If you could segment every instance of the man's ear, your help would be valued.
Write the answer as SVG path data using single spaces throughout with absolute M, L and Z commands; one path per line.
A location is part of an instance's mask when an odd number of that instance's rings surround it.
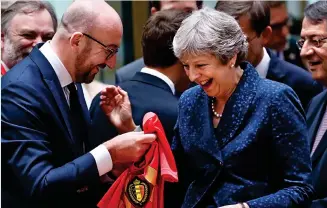
M 261 37 L 263 46 L 266 46 L 270 40 L 271 38 L 272 32 L 272 28 L 269 26 L 267 26 L 263 31 L 261 34 Z
M 79 50 L 77 49 L 82 48 L 84 47 L 80 45 L 83 44 L 82 41 L 81 41 L 84 35 L 80 32 L 75 32 L 71 35 L 70 40 L 70 45 L 73 49 L 74 50 Z

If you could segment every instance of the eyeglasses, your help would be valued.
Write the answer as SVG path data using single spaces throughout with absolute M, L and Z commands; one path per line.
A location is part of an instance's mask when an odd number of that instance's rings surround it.
M 297 45 L 299 50 L 301 50 L 306 40 L 307 41 L 310 43 L 308 44 L 314 47 L 319 48 L 327 41 L 323 41 L 326 40 L 327 40 L 327 37 L 322 37 L 324 38 L 316 39 L 303 39 L 303 38 L 297 41 Z
M 113 49 L 111 48 L 110 48 L 96 39 L 89 35 L 84 33 L 81 33 L 90 39 L 96 42 L 102 46 L 104 47 L 108 54 L 106 58 L 106 60 L 110 59 L 112 57 L 118 52 L 118 48 Z

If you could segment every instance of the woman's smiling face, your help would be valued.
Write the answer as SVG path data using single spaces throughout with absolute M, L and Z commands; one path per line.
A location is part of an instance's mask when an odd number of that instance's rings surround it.
M 202 55 L 196 55 L 198 56 L 190 55 L 184 55 L 181 59 L 182 64 L 183 62 L 184 69 L 191 82 L 194 82 L 201 86 L 208 96 L 213 97 L 217 97 L 222 96 L 229 90 L 232 83 L 232 80 L 236 71 L 234 67 L 230 67 L 233 59 L 226 64 L 224 64 L 212 54 L 206 54 Z

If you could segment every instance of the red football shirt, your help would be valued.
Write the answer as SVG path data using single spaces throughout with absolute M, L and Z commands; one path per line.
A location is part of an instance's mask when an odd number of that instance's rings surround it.
M 158 138 L 157 140 L 152 143 L 143 160 L 134 164 L 122 173 L 103 197 L 98 204 L 98 208 L 111 208 L 115 207 L 120 208 L 136 208 L 140 207 L 151 208 L 164 208 L 164 181 L 173 182 L 177 182 L 178 180 L 176 164 L 164 131 L 161 123 L 156 114 L 150 112 L 145 115 L 143 121 L 143 128 L 145 133 L 156 133 Z

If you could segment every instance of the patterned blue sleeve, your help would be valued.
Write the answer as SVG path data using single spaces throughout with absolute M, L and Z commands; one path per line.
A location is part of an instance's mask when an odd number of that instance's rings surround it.
M 272 146 L 274 156 L 273 167 L 276 167 L 273 174 L 274 178 L 272 179 L 277 188 L 275 193 L 258 198 L 247 202 L 250 207 L 267 207 L 271 208 L 282 207 L 307 207 L 313 195 L 313 189 L 311 185 L 311 166 L 309 146 L 307 138 L 307 134 L 305 116 L 299 100 L 296 94 L 291 88 L 284 86 L 275 90 L 279 91 L 274 94 L 277 95 L 272 97 L 270 113 L 272 124 L 272 133 L 273 137 Z

